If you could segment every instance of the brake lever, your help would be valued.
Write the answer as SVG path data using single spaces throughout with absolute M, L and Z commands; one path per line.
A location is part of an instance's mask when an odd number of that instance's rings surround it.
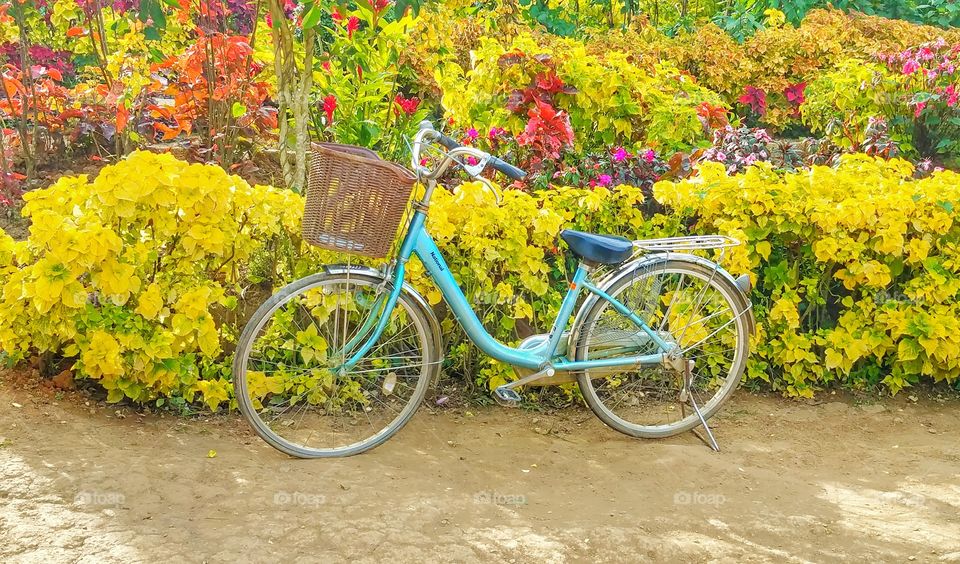
M 481 178 L 481 174 L 486 168 L 491 158 L 490 154 L 480 159 L 474 166 L 463 162 L 457 161 L 468 175 L 476 179 Z

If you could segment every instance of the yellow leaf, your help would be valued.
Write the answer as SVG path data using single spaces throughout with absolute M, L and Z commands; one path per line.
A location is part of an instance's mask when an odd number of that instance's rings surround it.
M 765 241 L 763 241 L 756 243 L 755 248 L 757 253 L 763 260 L 767 260 L 771 252 L 771 246 L 769 242 Z
M 152 283 L 148 287 L 140 296 L 138 300 L 138 306 L 135 312 L 147 319 L 154 319 L 159 313 L 163 306 L 163 301 L 160 290 L 160 286 L 156 283 Z

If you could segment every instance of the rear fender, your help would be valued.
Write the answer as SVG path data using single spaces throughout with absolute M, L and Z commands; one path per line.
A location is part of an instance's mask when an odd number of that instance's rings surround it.
M 605 290 L 625 277 L 632 275 L 637 269 L 648 269 L 659 263 L 669 260 L 674 260 L 694 263 L 710 269 L 716 269 L 717 274 L 727 280 L 733 287 L 739 290 L 733 295 L 741 312 L 746 310 L 750 334 L 754 335 L 756 331 L 756 324 L 751 303 L 744 289 L 743 277 L 736 279 L 728 272 L 708 259 L 687 253 L 658 253 L 646 255 L 623 265 L 603 278 L 595 285 L 599 288 Z M 595 294 L 590 294 L 581 306 L 574 320 L 568 341 L 568 354 L 572 354 L 579 337 L 579 333 L 587 314 L 601 298 Z

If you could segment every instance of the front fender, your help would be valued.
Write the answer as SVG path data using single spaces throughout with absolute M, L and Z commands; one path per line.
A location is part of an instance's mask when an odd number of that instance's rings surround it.
M 439 353 L 439 357 L 433 369 L 432 381 L 436 384 L 444 354 L 444 349 L 440 324 L 433 309 L 427 300 L 409 284 L 404 282 L 402 286 L 402 292 L 413 300 L 426 316 L 436 349 Z M 385 280 L 385 274 L 380 270 L 367 266 L 334 264 L 323 266 L 323 273 L 333 275 L 356 275 L 381 280 Z M 393 281 L 388 280 L 388 285 L 392 287 Z

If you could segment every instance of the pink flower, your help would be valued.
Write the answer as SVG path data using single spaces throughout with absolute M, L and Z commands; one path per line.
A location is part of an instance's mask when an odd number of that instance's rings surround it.
M 391 0 L 375 0 L 371 2 L 374 13 L 378 14 L 391 4 Z
M 915 106 L 915 117 L 919 117 L 927 106 L 927 102 L 918 102 Z
M 497 127 L 492 127 L 489 131 L 488 135 L 488 139 L 495 140 L 499 136 L 504 134 L 507 132 L 503 128 Z
M 920 59 L 927 61 L 934 59 L 934 52 L 930 48 L 925 46 L 919 50 L 918 54 Z
M 627 159 L 629 155 L 626 150 L 622 147 L 618 147 L 613 153 L 613 160 L 616 162 L 621 162 Z
M 643 159 L 648 163 L 653 163 L 656 158 L 656 155 L 654 151 L 655 150 L 649 149 L 643 154 Z
M 471 128 L 467 130 L 466 134 L 468 138 L 470 141 L 474 141 L 479 137 L 479 133 L 476 129 L 471 127 Z
M 716 154 L 716 159 L 719 161 L 724 161 L 727 159 L 727 155 L 723 152 L 719 150 Z
M 902 74 L 906 75 L 910 75 L 916 72 L 920 67 L 919 63 L 914 59 L 910 59 L 905 62 L 902 69 Z
M 471 156 L 467 156 L 467 160 L 466 158 L 467 163 L 471 166 L 475 166 L 478 164 L 478 160 L 475 157 Z
M 610 186 L 612 183 L 612 177 L 607 174 L 598 175 L 597 182 L 600 186 Z

